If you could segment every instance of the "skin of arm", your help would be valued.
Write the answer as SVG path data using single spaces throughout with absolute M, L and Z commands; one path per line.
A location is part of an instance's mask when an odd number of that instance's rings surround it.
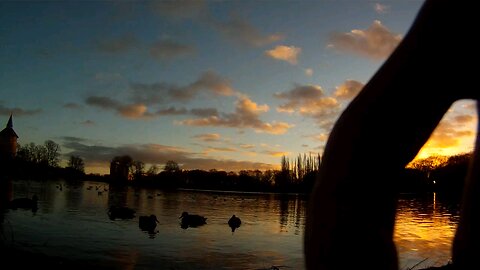
M 463 68 L 450 68 L 460 61 L 454 53 L 445 53 L 460 46 L 455 39 L 458 35 L 455 26 L 446 22 L 444 15 L 458 10 L 452 0 L 426 0 L 405 38 L 353 101 L 348 106 L 337 121 L 328 139 L 321 163 L 317 180 L 309 197 L 304 243 L 304 249 L 307 269 L 326 270 L 356 269 L 360 266 L 381 270 L 398 270 L 398 259 L 393 237 L 397 197 L 396 178 L 422 147 L 454 101 L 461 99 L 478 99 L 479 94 L 465 79 L 467 71 Z M 472 233 L 458 233 L 453 253 L 455 258 L 455 248 L 465 250 L 473 246 L 464 242 Z M 478 173 L 467 178 L 467 182 L 478 182 Z M 467 221 L 461 221 L 459 228 L 467 227 Z M 452 33 L 447 41 L 443 40 L 445 33 Z M 464 207 L 464 212 L 479 211 Z M 480 203 L 477 198 L 476 205 Z

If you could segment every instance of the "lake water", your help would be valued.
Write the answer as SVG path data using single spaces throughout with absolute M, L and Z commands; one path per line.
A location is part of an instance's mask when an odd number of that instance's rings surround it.
M 80 182 L 75 184 L 60 182 L 13 181 L 7 196 L 11 199 L 21 197 L 31 197 L 34 193 L 39 197 L 38 211 L 19 210 L 9 210 L 1 214 L 1 232 L 3 241 L 18 248 L 49 255 L 87 262 L 119 269 L 269 269 L 273 266 L 283 269 L 305 269 L 303 259 L 303 231 L 305 226 L 306 198 L 301 195 L 290 195 L 204 191 L 165 191 L 134 187 L 116 188 L 100 182 Z M 443 265 L 449 261 L 451 243 L 458 218 L 457 206 L 443 202 L 434 194 L 424 196 L 402 195 L 399 204 L 395 234 L 400 261 L 400 269 L 406 269 L 422 261 L 416 268 Z M 125 205 L 136 210 L 136 218 L 126 220 L 110 220 L 107 213 L 109 205 Z M 181 229 L 179 217 L 183 211 L 207 217 L 207 224 L 196 228 Z M 153 233 L 142 231 L 138 225 L 138 216 L 155 214 L 160 222 Z M 228 219 L 234 214 L 242 219 L 242 225 L 233 232 L 227 224 Z

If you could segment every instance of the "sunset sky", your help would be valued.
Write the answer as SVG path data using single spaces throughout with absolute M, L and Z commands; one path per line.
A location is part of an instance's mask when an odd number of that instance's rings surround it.
M 405 35 L 423 1 L 372 1 L 368 0 L 288 1 L 281 0 L 261 1 L 186 1 L 9 1 L 0 3 L 0 124 L 6 123 L 11 112 L 20 144 L 34 143 L 41 144 L 46 140 L 53 140 L 61 146 L 63 159 L 76 154 L 86 162 L 86 172 L 107 173 L 110 160 L 115 156 L 128 154 L 134 159 L 162 167 L 167 160 L 175 160 L 184 169 L 226 170 L 257 169 L 278 169 L 282 155 L 292 158 L 305 153 L 321 154 L 334 121 Z M 476 121 L 474 101 L 461 101 L 454 104 L 419 156 L 446 155 L 466 152 L 472 150 Z

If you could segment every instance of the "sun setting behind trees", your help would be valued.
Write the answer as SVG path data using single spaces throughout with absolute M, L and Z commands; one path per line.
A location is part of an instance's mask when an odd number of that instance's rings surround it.
M 415 158 L 416 160 L 423 159 L 433 156 L 452 156 L 471 152 L 473 150 L 477 131 L 476 128 L 478 121 L 475 107 L 477 102 L 465 100 L 454 103 L 450 110 L 443 118 L 424 146 L 419 152 Z

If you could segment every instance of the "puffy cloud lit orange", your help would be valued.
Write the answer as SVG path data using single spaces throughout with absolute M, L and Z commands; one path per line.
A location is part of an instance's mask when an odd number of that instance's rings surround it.
M 285 61 L 295 66 L 298 62 L 298 57 L 302 50 L 298 47 L 292 46 L 279 45 L 274 48 L 274 49 L 265 51 L 265 55 L 266 55 L 274 59 L 281 60 Z
M 328 47 L 341 52 L 348 52 L 374 59 L 381 60 L 387 58 L 397 46 L 403 37 L 398 34 L 394 34 L 379 21 L 375 20 L 371 26 L 365 30 L 355 29 L 345 33 L 335 33 L 331 35 Z
M 337 98 L 346 99 L 351 99 L 357 95 L 360 91 L 363 88 L 364 84 L 355 80 L 346 80 L 344 83 L 337 87 L 333 95 L 337 97 Z

